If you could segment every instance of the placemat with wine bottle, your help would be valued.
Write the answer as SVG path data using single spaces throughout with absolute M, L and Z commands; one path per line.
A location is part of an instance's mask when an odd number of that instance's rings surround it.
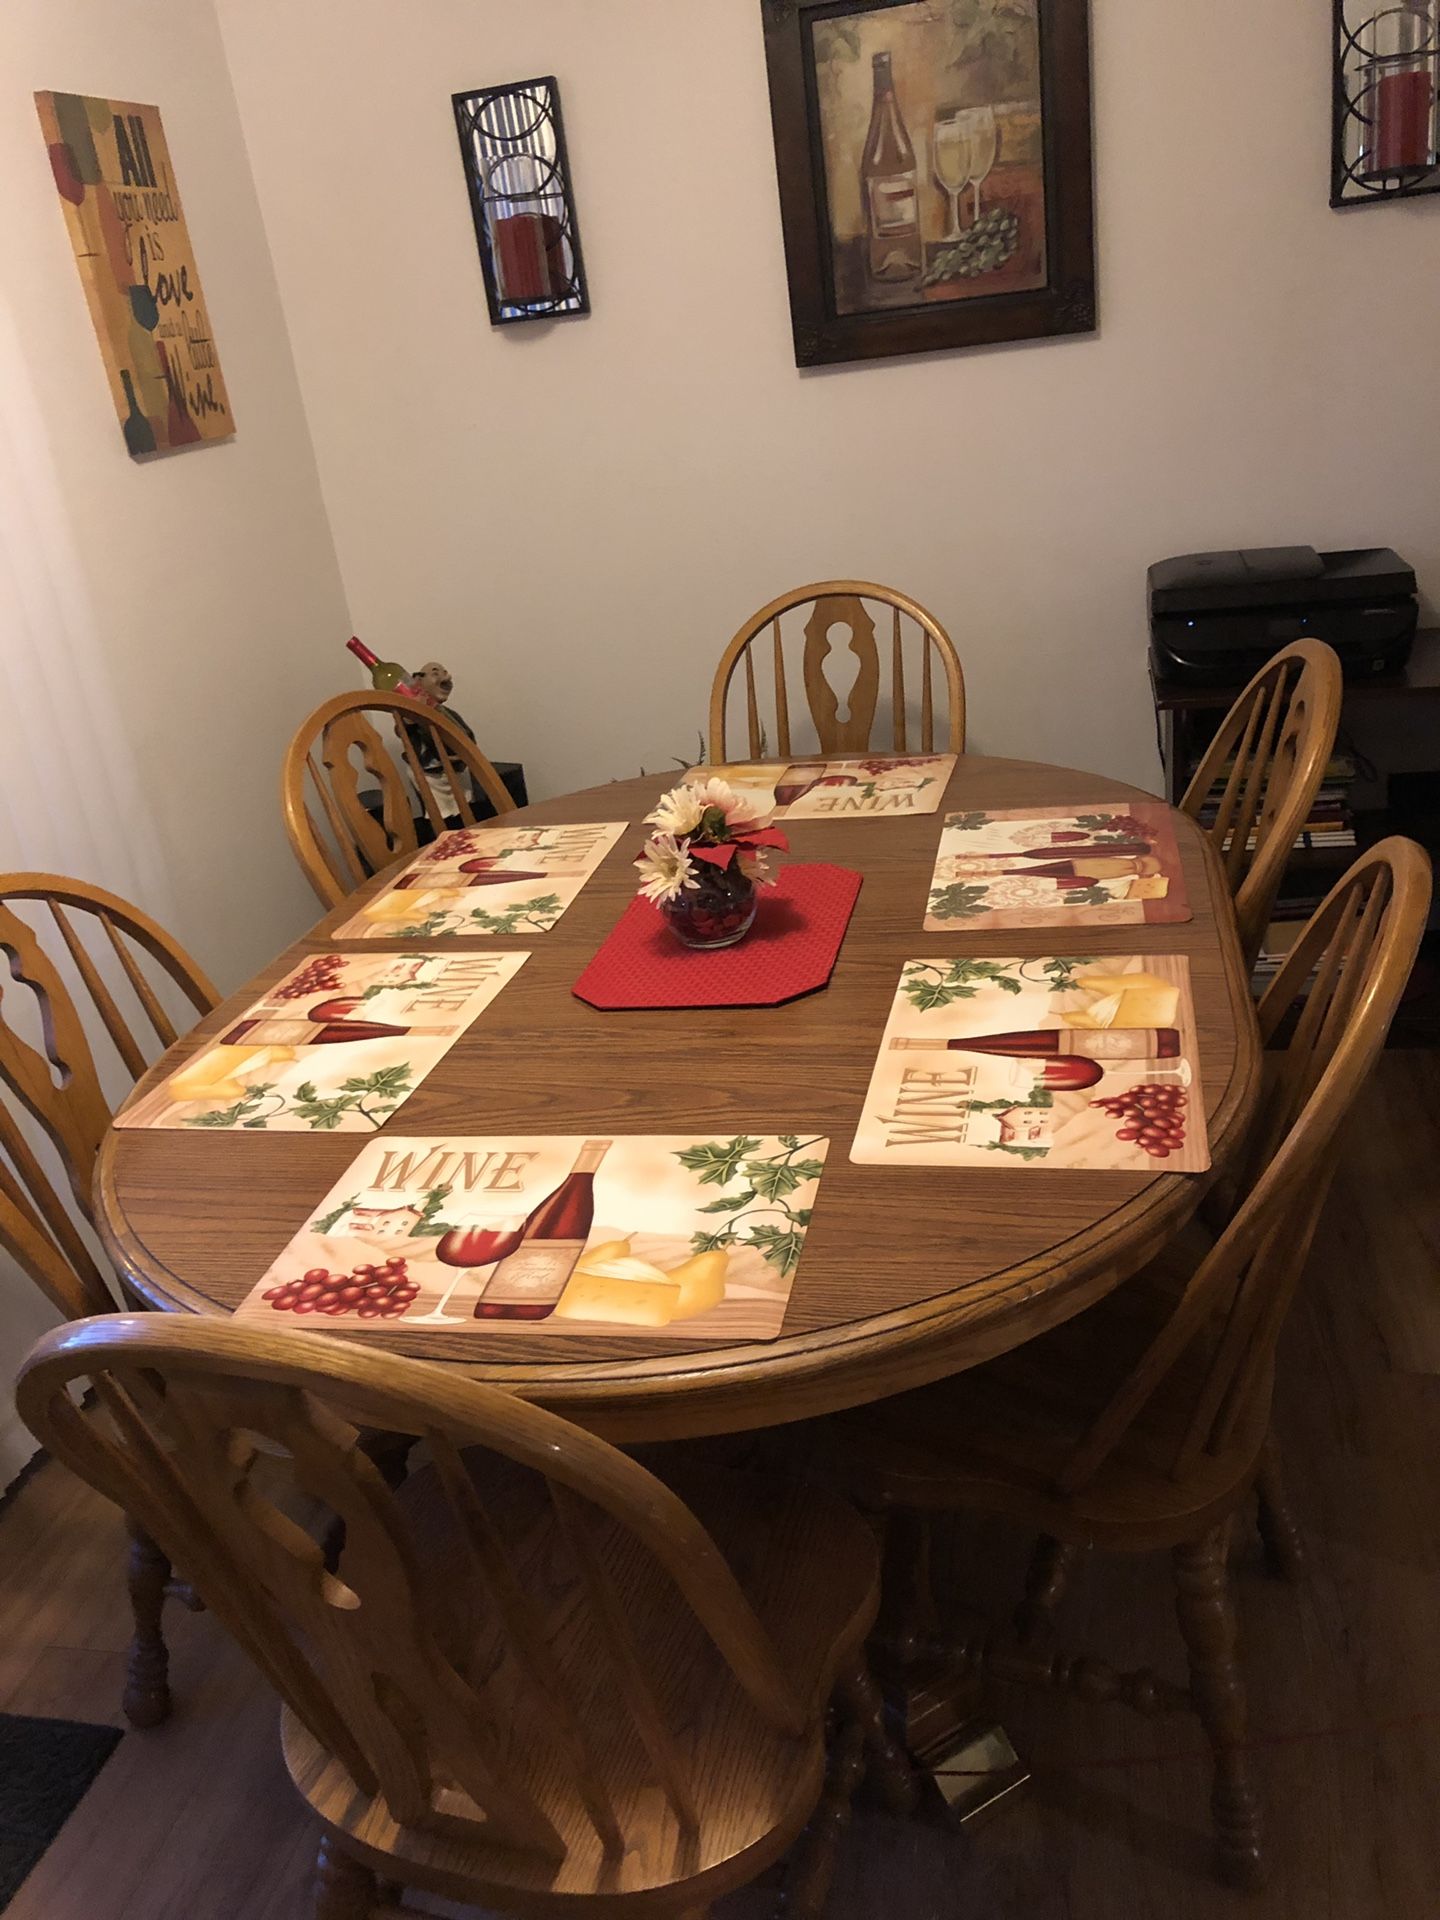
M 1113 1169 L 1130 1172 L 1203 1171 L 1210 1164 L 1188 959 L 1182 956 L 1129 956 L 1109 958 L 913 959 L 904 964 L 850 1156 L 860 1163 Z
M 1018 810 L 953 812 L 944 821 L 924 924 L 927 930 L 1176 923 L 1193 918 L 1169 807 L 1138 802 L 1128 809 L 1081 812 Z
M 626 830 L 626 821 L 524 828 L 489 827 L 453 829 L 442 834 L 395 873 L 390 882 L 333 932 L 336 939 L 388 938 L 421 941 L 457 936 L 536 934 L 552 928 Z
M 341 1332 L 403 1323 L 406 1334 L 607 1333 L 693 1338 L 706 1344 L 777 1337 L 804 1248 L 829 1141 L 821 1135 L 668 1136 L 377 1139 L 369 1142 L 236 1312 L 245 1321 Z
M 955 754 L 938 755 L 843 758 L 791 763 L 785 761 L 741 763 L 695 768 L 686 778 L 693 781 L 719 777 L 749 802 L 755 816 L 765 820 L 806 818 L 907 816 L 937 812 L 957 762 Z
M 117 1127 L 371 1132 L 384 1125 L 528 959 L 525 951 L 454 954 L 412 951 L 395 954 L 316 954 L 284 976 L 219 1037 L 157 1086 L 129 1104 L 114 1118 Z

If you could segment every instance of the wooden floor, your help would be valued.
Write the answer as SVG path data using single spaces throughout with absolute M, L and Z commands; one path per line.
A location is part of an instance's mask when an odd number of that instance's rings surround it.
M 962 1836 L 910 1830 L 870 1815 L 853 1830 L 831 1914 L 840 1920 L 1203 1920 L 1431 1920 L 1440 1910 L 1440 1267 L 1440 1054 L 1389 1053 L 1356 1119 L 1303 1299 L 1289 1330 L 1278 1424 L 1317 1569 L 1301 1593 L 1264 1578 L 1249 1535 L 1237 1544 L 1258 1768 L 1271 1818 L 1272 1888 L 1257 1898 L 1227 1892 L 1209 1877 L 1205 1762 L 1193 1722 L 1153 1721 L 1046 1697 L 1001 1697 L 1005 1724 L 1035 1769 L 1035 1783 Z M 128 1736 L 7 1913 L 17 1920 L 301 1920 L 314 1840 L 278 1759 L 273 1702 L 207 1617 L 174 1619 L 176 1716 L 164 1730 Z M 0 1517 L 0 1708 L 97 1720 L 115 1718 L 126 1617 L 120 1585 L 120 1526 L 105 1505 L 52 1466 L 40 1472 Z M 1152 1664 L 1178 1677 L 1183 1671 L 1162 1562 L 1096 1564 L 1063 1614 L 1067 1637 L 1128 1665 Z M 971 1594 L 1007 1596 L 1026 1543 L 977 1529 L 969 1538 Z M 726 1902 L 722 1920 L 758 1920 L 774 1901 L 762 1890 Z

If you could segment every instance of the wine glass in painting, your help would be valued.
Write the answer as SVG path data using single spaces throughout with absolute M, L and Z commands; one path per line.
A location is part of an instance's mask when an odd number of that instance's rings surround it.
M 520 1245 L 524 1222 L 523 1217 L 517 1215 L 489 1224 L 450 1229 L 437 1241 L 436 1254 L 441 1263 L 453 1269 L 455 1276 L 443 1296 L 431 1311 L 412 1320 L 410 1324 L 432 1324 L 452 1320 L 445 1310 L 462 1281 L 475 1276 L 476 1269 L 492 1266 Z
M 981 207 L 981 189 L 997 161 L 999 138 L 994 106 L 986 106 L 968 109 L 956 116 L 963 124 L 968 150 L 968 172 L 973 195 L 973 222 L 979 222 Z
M 949 109 L 937 113 L 932 134 L 932 170 L 936 183 L 949 198 L 949 219 L 943 242 L 953 244 L 961 238 L 959 206 L 965 187 L 970 183 L 972 168 L 972 136 L 965 123 L 968 117 L 965 110 Z

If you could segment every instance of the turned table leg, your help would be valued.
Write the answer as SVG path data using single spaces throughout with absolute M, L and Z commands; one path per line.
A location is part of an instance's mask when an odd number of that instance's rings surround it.
M 127 1522 L 130 1542 L 127 1569 L 127 1583 L 133 1619 L 123 1706 L 127 1718 L 135 1728 L 152 1728 L 167 1719 L 172 1709 L 168 1681 L 168 1655 L 163 1635 L 163 1609 L 171 1574 L 170 1562 L 148 1534 L 132 1520 Z
M 1197 1542 L 1175 1548 L 1173 1560 L 1177 1589 L 1177 1614 L 1189 1657 L 1192 1698 L 1210 1742 L 1214 1763 L 1212 1808 L 1220 1851 L 1227 1878 L 1253 1889 L 1263 1884 L 1260 1810 L 1243 1745 L 1246 1729 L 1246 1698 L 1236 1652 L 1238 1635 L 1227 1557 L 1229 1526 L 1223 1523 Z
M 1265 1441 L 1256 1482 L 1259 1505 L 1258 1523 L 1267 1566 L 1274 1575 L 1296 1584 L 1302 1582 L 1309 1572 L 1304 1541 L 1289 1500 L 1278 1446 L 1272 1436 Z
M 1041 1536 L 1036 1545 L 1026 1579 L 1025 1597 L 1016 1611 L 1015 1626 L 1022 1643 L 1029 1643 L 1054 1631 L 1056 1612 L 1067 1590 L 1071 1576 L 1081 1556 L 1081 1549 L 1048 1536 Z
M 788 1873 L 778 1912 L 787 1920 L 821 1920 L 833 1877 L 840 1840 L 849 1821 L 853 1796 L 864 1773 L 864 1733 L 859 1721 L 846 1715 L 840 1723 L 831 1746 L 823 1796 L 799 1844 Z
M 917 1800 L 917 1788 L 910 1760 L 887 1726 L 884 1701 L 862 1654 L 838 1679 L 837 1690 L 843 1707 L 860 1726 L 871 1781 L 884 1806 L 892 1813 L 905 1817 L 913 1811 Z

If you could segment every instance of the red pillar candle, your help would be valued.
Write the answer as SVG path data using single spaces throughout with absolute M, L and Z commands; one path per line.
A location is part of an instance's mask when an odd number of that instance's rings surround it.
M 1385 74 L 1379 79 L 1375 101 L 1375 172 L 1382 174 L 1424 169 L 1431 164 L 1431 124 L 1433 89 L 1428 65 L 1413 69 Z
M 497 276 L 502 300 L 509 304 L 524 304 L 554 299 L 564 293 L 564 275 L 560 257 L 560 224 L 551 215 L 527 211 L 495 217 L 492 228 Z

